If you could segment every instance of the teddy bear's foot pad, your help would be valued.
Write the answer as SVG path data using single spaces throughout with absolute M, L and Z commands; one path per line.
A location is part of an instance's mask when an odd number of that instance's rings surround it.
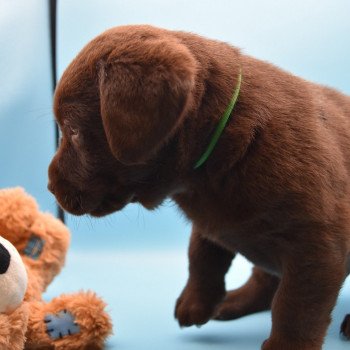
M 80 332 L 80 326 L 75 323 L 75 319 L 73 315 L 66 310 L 64 310 L 59 312 L 59 313 L 55 315 L 51 314 L 46 315 L 44 321 L 46 325 L 46 331 L 51 338 L 55 340 L 63 338 L 65 336 L 76 334 Z

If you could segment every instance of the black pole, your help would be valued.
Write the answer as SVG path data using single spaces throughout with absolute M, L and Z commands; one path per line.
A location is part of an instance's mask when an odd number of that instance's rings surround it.
M 57 81 L 57 74 L 56 51 L 56 39 L 57 17 L 57 0 L 50 0 L 49 5 L 50 27 L 50 31 L 51 53 L 51 61 L 52 83 L 52 88 L 54 93 L 56 87 Z M 59 219 L 63 222 L 65 222 L 65 216 L 64 212 L 61 207 L 57 204 L 57 215 Z M 59 143 L 59 137 L 60 139 L 59 130 L 57 125 L 55 122 L 55 146 L 57 150 Z

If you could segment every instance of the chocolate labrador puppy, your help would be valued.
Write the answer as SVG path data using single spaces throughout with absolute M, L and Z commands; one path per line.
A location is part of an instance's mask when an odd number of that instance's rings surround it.
M 49 168 L 49 188 L 66 211 L 78 215 L 103 216 L 121 209 L 130 202 L 138 202 L 148 209 L 154 209 L 168 197 L 172 198 L 194 224 L 189 251 L 189 279 L 176 305 L 175 315 L 181 326 L 201 325 L 211 319 L 228 320 L 271 308 L 273 324 L 269 339 L 261 346 L 265 350 L 320 350 L 339 291 L 349 271 L 350 229 L 350 98 L 332 89 L 311 83 L 281 70 L 270 64 L 245 55 L 230 45 L 188 33 L 165 30 L 149 26 L 124 26 L 108 30 L 87 44 L 65 71 L 57 87 L 54 100 L 54 110 L 62 135 L 61 144 Z M 226 292 L 224 278 L 236 253 L 241 253 L 255 265 L 251 278 L 238 290 Z M 350 338 L 350 319 L 346 317 L 340 330 Z

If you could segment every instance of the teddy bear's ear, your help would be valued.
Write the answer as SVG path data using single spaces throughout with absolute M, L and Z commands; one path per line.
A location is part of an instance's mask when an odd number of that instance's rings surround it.
M 42 282 L 42 285 L 45 289 L 51 283 L 53 279 L 61 270 L 64 264 L 67 252 L 70 242 L 70 233 L 67 227 L 59 220 L 49 213 L 43 213 L 39 212 L 36 220 L 31 227 L 31 235 L 23 252 L 25 256 L 30 259 L 25 259 L 27 266 L 33 267 Z M 32 290 L 29 287 L 27 293 L 31 294 Z
M 144 163 L 153 156 L 172 135 L 180 124 L 191 106 L 193 89 L 195 84 L 196 62 L 193 56 L 185 46 L 173 40 L 157 38 L 127 45 L 124 49 L 119 47 L 111 53 L 107 60 L 100 64 L 99 79 L 101 117 L 109 146 L 114 156 L 124 164 L 137 164 Z
M 0 190 L 0 235 L 14 244 L 18 239 L 29 234 L 28 229 L 34 222 L 38 213 L 38 206 L 35 200 L 20 187 L 12 188 Z

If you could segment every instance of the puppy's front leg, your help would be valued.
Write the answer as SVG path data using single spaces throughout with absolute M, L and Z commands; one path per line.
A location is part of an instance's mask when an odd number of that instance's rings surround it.
M 345 266 L 344 259 L 338 256 L 326 256 L 327 253 L 320 253 L 316 262 L 310 255 L 306 253 L 293 260 L 293 263 L 287 263 L 284 267 L 283 275 L 279 286 L 274 298 L 272 306 L 272 319 L 273 323 L 270 337 L 262 346 L 262 350 L 320 350 L 329 324 L 331 319 L 331 312 L 336 302 L 337 297 L 342 284 L 345 278 Z
M 189 278 L 186 286 L 177 301 L 175 311 L 175 316 L 181 326 L 201 325 L 207 322 L 213 316 L 216 306 L 221 302 L 225 295 L 225 275 L 228 270 L 234 255 L 230 252 L 220 247 L 212 242 L 201 236 L 200 232 L 195 228 L 193 228 L 189 250 Z

